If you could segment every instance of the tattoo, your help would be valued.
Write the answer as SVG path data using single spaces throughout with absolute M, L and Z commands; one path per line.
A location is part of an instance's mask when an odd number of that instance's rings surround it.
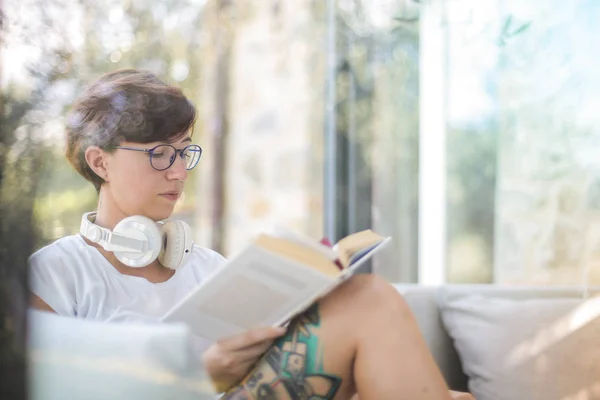
M 238 386 L 233 388 L 220 399 L 227 400 L 278 400 L 282 399 L 301 400 L 331 400 L 337 392 L 342 382 L 340 377 L 323 372 L 323 351 L 318 335 L 313 331 L 320 326 L 320 318 L 317 304 L 304 313 L 292 321 L 285 336 L 277 340 L 252 371 Z

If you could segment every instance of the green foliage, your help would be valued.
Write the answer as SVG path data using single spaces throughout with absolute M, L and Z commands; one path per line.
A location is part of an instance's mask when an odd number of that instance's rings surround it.
M 502 46 L 506 45 L 507 41 L 512 38 L 524 32 L 530 28 L 532 21 L 525 22 L 516 27 L 513 26 L 514 19 L 511 13 L 506 19 L 503 25 L 498 41 L 498 45 Z

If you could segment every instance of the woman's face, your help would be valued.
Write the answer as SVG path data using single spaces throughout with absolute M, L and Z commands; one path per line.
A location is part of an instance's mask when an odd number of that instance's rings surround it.
M 103 186 L 112 203 L 124 215 L 143 215 L 156 221 L 168 218 L 172 213 L 176 203 L 181 196 L 188 173 L 185 162 L 178 154 L 171 166 L 165 170 L 160 171 L 153 168 L 150 162 L 150 154 L 146 152 L 118 149 L 108 155 L 106 165 L 107 180 Z M 151 149 L 160 144 L 168 144 L 160 142 L 143 144 L 130 142 L 122 142 L 119 146 L 138 149 Z M 169 144 L 180 150 L 191 144 L 191 138 L 185 134 L 181 139 Z

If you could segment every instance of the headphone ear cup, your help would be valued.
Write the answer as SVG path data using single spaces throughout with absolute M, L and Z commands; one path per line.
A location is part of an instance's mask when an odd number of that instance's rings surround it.
M 191 227 L 183 221 L 179 220 L 169 220 L 164 222 L 161 228 L 163 249 L 158 257 L 159 262 L 166 267 L 175 270 L 184 264 L 191 252 L 193 247 L 193 243 L 191 231 Z
M 149 218 L 142 216 L 132 216 L 124 219 L 117 224 L 113 230 L 114 233 L 144 241 L 144 245 L 141 252 L 125 252 L 115 251 L 114 254 L 119 261 L 128 266 L 133 267 L 143 267 L 148 265 L 157 259 L 162 247 L 162 235 L 155 221 Z

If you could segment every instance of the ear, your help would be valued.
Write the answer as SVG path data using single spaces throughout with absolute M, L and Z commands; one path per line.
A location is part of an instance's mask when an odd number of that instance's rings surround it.
M 85 153 L 85 157 L 86 161 L 92 170 L 101 178 L 105 181 L 108 181 L 108 168 L 109 154 L 100 148 L 96 146 L 91 146 L 86 149 Z

